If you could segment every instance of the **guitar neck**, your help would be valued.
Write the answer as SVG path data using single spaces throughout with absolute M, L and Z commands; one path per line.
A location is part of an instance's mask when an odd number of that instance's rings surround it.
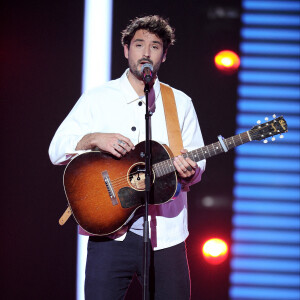
M 185 158 L 189 157 L 192 160 L 196 162 L 206 159 L 225 152 L 225 151 L 220 142 L 219 141 L 206 146 L 202 147 L 183 154 Z M 223 140 L 224 143 L 227 149 L 230 150 L 238 146 L 246 143 L 251 141 L 250 135 L 249 135 L 248 131 L 242 133 Z M 160 177 L 170 173 L 176 171 L 175 167 L 173 163 L 174 158 L 173 158 L 154 164 L 153 166 L 156 176 Z

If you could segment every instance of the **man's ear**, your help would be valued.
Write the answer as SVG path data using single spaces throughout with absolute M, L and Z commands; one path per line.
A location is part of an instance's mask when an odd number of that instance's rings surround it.
M 165 62 L 167 57 L 167 50 L 165 50 L 164 54 L 163 52 L 162 62 Z
M 125 44 L 124 47 L 124 55 L 126 59 L 128 59 L 128 55 L 129 49 L 127 44 Z

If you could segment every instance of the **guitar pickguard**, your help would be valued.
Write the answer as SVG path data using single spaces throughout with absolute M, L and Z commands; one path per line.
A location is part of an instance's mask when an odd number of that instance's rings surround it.
M 128 208 L 135 207 L 143 205 L 144 201 L 144 192 L 133 190 L 132 188 L 128 187 L 124 187 L 119 190 L 118 195 L 122 208 Z

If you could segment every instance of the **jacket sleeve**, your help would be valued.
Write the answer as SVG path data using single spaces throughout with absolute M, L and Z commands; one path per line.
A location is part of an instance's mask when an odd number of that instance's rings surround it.
M 198 120 L 197 115 L 192 102 L 190 98 L 189 100 L 186 109 L 183 123 L 181 125 L 181 129 L 182 137 L 184 148 L 190 151 L 204 146 L 204 142 Z M 198 162 L 197 163 L 199 167 L 193 176 L 187 179 L 180 178 L 180 182 L 184 191 L 189 191 L 189 187 L 194 184 L 200 181 L 206 165 L 206 161 L 205 159 Z
M 56 132 L 51 142 L 49 149 L 49 156 L 52 163 L 58 165 L 66 164 L 70 159 L 76 152 L 75 149 L 78 143 L 82 138 L 85 135 L 89 132 L 91 116 L 90 109 L 90 105 L 84 93 L 77 102 L 71 111 L 59 127 Z

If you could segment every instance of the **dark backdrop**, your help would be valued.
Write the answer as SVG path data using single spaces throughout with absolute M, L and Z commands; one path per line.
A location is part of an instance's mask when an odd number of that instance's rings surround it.
M 63 167 L 51 166 L 47 153 L 49 144 L 56 129 L 80 95 L 81 85 L 83 2 L 79 0 L 51 1 L 7 1 L 1 5 L 1 92 L 0 96 L 2 137 L 1 142 L 1 239 L 1 299 L 75 299 L 76 251 L 76 226 L 72 220 L 63 227 L 58 226 L 58 219 L 66 207 L 62 181 Z M 218 133 L 227 137 L 234 134 L 237 75 L 225 75 L 216 70 L 213 63 L 213 56 L 225 47 L 238 50 L 239 19 L 230 17 L 228 12 L 239 10 L 239 1 L 187 1 L 183 3 L 171 1 L 152 1 L 148 4 L 135 1 L 114 1 L 113 28 L 112 78 L 119 77 L 127 65 L 120 42 L 120 32 L 134 16 L 145 14 L 159 14 L 169 17 L 171 23 L 176 29 L 176 44 L 169 51 L 167 61 L 163 64 L 159 74 L 160 80 L 182 90 L 192 97 L 198 116 L 206 144 L 216 142 Z M 192 280 L 192 299 L 225 299 L 227 295 L 229 266 L 228 262 L 216 267 L 209 267 L 201 257 L 200 246 L 206 237 L 218 235 L 230 241 L 230 222 L 233 179 L 233 152 L 210 159 L 201 184 L 193 186 L 189 196 L 189 216 L 190 236 L 187 243 Z M 204 206 L 203 198 L 212 196 L 216 204 L 213 208 Z M 134 283 L 127 298 L 133 300 L 138 288 Z M 225 7 L 224 14 L 218 12 L 218 7 Z
M 83 5 L 82 1 L 67 0 L 69 1 L 6 1 L 1 6 L 1 124 L 2 131 L 1 146 L 1 245 L 0 249 L 1 269 L 1 299 L 75 299 L 76 253 L 76 226 L 70 222 L 62 229 L 58 224 L 58 219 L 66 206 L 62 183 L 62 175 L 63 169 L 50 164 L 47 151 L 52 137 L 57 127 L 74 104 L 74 100 L 80 96 L 81 86 L 82 38 Z

